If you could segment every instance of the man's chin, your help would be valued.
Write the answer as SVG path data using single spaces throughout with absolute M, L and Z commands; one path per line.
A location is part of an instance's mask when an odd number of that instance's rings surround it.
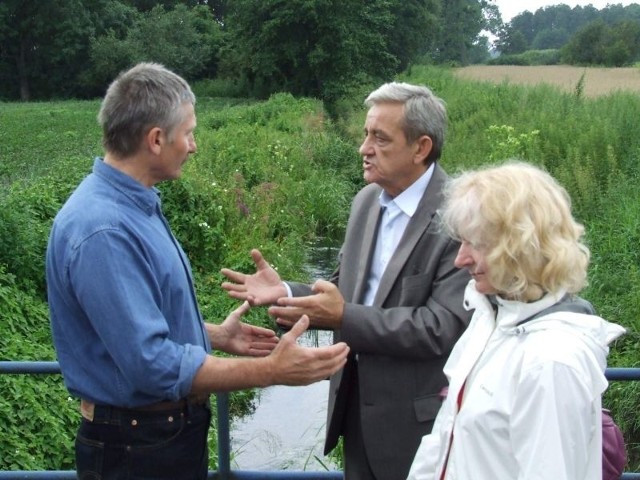
M 365 171 L 363 174 L 363 178 L 364 180 L 367 184 L 374 183 L 375 183 L 375 181 L 372 177 L 372 175 L 368 174 L 369 173 Z

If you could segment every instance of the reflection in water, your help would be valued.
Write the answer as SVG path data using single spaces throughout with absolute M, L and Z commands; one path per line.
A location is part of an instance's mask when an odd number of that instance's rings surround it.
M 316 471 L 335 470 L 339 468 L 332 464 L 330 458 L 323 455 L 328 390 L 329 384 L 327 379 L 314 384 L 302 387 L 275 386 L 260 390 L 255 411 L 252 415 L 235 421 L 231 427 L 232 468 L 244 470 L 303 470 Z M 313 332 L 309 332 L 300 338 L 300 342 L 309 345 L 326 345 L 331 343 L 331 332 L 318 332 L 317 339 L 312 336 Z
M 309 257 L 309 263 L 306 268 L 312 280 L 320 279 L 324 279 L 328 280 L 333 272 L 337 264 L 340 243 L 333 239 L 324 237 L 317 240 L 317 241 L 310 250 Z
M 339 469 L 323 453 L 325 431 L 327 402 L 329 382 L 325 380 L 303 387 L 273 386 L 260 391 L 255 411 L 252 415 L 236 420 L 231 427 L 232 465 L 234 469 L 249 470 L 299 470 L 318 471 Z M 328 279 L 336 264 L 338 248 L 333 241 L 321 240 L 311 250 L 308 271 L 312 280 L 319 278 Z M 319 332 L 308 332 L 298 341 L 306 345 L 327 345 L 332 343 L 332 332 L 321 331 Z

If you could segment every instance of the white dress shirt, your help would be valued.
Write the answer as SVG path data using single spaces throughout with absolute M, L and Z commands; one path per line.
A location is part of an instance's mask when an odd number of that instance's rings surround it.
M 411 218 L 414 214 L 425 192 L 434 171 L 433 163 L 423 175 L 416 180 L 410 187 L 394 198 L 390 197 L 384 190 L 379 197 L 380 204 L 383 209 L 382 216 L 378 229 L 378 233 L 363 305 L 372 305 L 381 279 L 387 266 L 397 247 Z

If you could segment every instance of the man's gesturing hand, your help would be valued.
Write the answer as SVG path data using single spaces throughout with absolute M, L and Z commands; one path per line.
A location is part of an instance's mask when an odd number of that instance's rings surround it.
M 264 258 L 259 250 L 253 249 L 251 253 L 252 258 L 256 266 L 256 272 L 252 274 L 246 274 L 226 268 L 221 269 L 221 273 L 230 281 L 222 283 L 222 288 L 226 290 L 230 296 L 238 300 L 247 301 L 252 305 L 256 306 L 273 304 L 279 298 L 287 295 L 287 291 L 281 280 L 279 275 L 269 264 Z
M 349 352 L 349 348 L 344 341 L 330 346 L 318 347 L 305 347 L 298 345 L 297 340 L 307 329 L 309 325 L 309 318 L 303 315 L 295 324 L 289 332 L 283 335 L 275 349 L 267 359 L 271 359 L 271 369 L 272 383 L 292 386 L 307 385 L 328 377 L 344 366 Z

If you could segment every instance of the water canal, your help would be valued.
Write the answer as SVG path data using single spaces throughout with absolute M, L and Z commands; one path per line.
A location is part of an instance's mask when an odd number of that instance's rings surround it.
M 257 399 L 254 413 L 241 419 L 235 420 L 231 426 L 231 461 L 233 469 L 262 471 L 291 470 L 322 471 L 340 469 L 323 455 L 327 401 L 329 382 L 325 380 L 303 387 L 274 386 L 261 390 Z M 335 243 L 320 242 L 312 248 L 308 270 L 312 278 L 328 279 L 335 265 L 338 249 Z M 332 342 L 331 332 L 322 332 L 309 332 L 299 339 L 300 343 L 308 345 L 326 345 Z

